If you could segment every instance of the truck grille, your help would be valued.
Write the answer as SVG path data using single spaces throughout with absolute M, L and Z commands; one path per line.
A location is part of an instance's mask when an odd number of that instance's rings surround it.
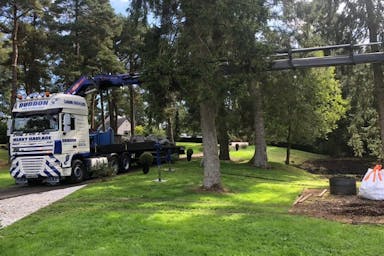
M 31 158 L 22 158 L 21 161 L 21 167 L 25 174 L 28 175 L 38 174 L 43 170 L 44 166 L 44 157 L 35 157 Z

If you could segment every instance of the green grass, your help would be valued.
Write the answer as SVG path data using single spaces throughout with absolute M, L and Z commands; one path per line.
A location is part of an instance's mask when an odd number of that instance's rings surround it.
M 292 149 L 291 152 L 291 163 L 295 165 L 300 164 L 306 160 L 310 160 L 326 158 L 327 156 L 323 155 L 306 152 Z M 231 146 L 230 153 L 231 159 L 237 162 L 242 162 L 249 161 L 252 157 L 254 153 L 254 146 L 252 145 L 245 148 L 241 148 L 236 152 Z M 284 163 L 286 156 L 286 148 L 277 147 L 273 146 L 268 146 L 267 150 L 268 160 L 271 162 L 275 162 Z M 187 150 L 189 148 L 193 149 L 194 154 L 203 153 L 203 148 L 201 143 L 196 143 L 178 142 L 177 145 L 182 146 Z
M 326 158 L 328 156 L 317 154 L 296 150 L 291 150 L 291 155 L 290 159 L 292 164 L 296 165 L 301 163 L 307 160 L 310 160 Z M 284 148 L 272 146 L 268 146 L 267 150 L 268 160 L 272 162 L 284 163 L 286 156 L 286 149 Z M 244 149 L 240 149 L 237 151 L 232 150 L 230 153 L 231 159 L 237 161 L 249 161 L 254 153 L 254 146 L 249 146 Z
M 6 167 L 4 168 L 0 168 L 0 189 L 8 187 L 14 184 L 15 184 L 15 180 L 10 176 L 9 169 L 10 168 Z
M 0 255 L 269 255 L 378 255 L 381 250 L 384 237 L 384 230 L 381 226 L 365 225 L 350 225 L 306 217 L 290 215 L 287 211 L 296 197 L 305 187 L 322 187 L 327 185 L 327 181 L 296 168 L 278 162 L 272 163 L 272 169 L 264 170 L 254 168 L 246 164 L 222 162 L 222 181 L 229 192 L 219 194 L 200 191 L 198 188 L 202 181 L 203 172 L 199 165 L 199 159 L 195 159 L 190 162 L 180 161 L 174 166 L 175 172 L 162 174 L 168 182 L 158 183 L 151 181 L 157 178 L 157 169 L 153 168 L 148 175 L 143 175 L 140 171 L 114 177 L 108 181 L 92 184 L 62 200 L 0 231 Z
M 8 151 L 3 149 L 0 149 L 0 189 L 3 188 L 8 187 L 14 184 L 16 184 L 15 183 L 14 179 L 10 176 L 9 170 L 8 159 Z
M 9 174 L 9 167 L 5 164 L 8 160 L 8 154 L 6 150 L 0 150 L 0 168 L 0 188 L 8 187 L 15 184 L 14 180 Z M 233 150 L 230 151 L 231 159 L 237 162 L 245 162 L 249 161 L 252 156 L 254 152 L 254 146 L 250 146 L 246 148 L 240 148 L 238 152 Z M 296 164 L 300 163 L 306 160 L 324 158 L 325 156 L 296 150 L 292 150 L 292 154 L 291 159 Z M 285 148 L 273 147 L 268 147 L 268 157 L 270 162 L 284 163 L 285 159 Z M 178 146 L 184 146 L 185 149 L 192 148 L 195 155 L 202 153 L 203 149 L 201 143 L 177 143 Z

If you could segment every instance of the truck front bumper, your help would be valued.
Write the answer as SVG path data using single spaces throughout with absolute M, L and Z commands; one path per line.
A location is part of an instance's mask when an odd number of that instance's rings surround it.
M 11 165 L 10 172 L 11 176 L 17 179 L 27 179 L 46 178 L 55 177 L 59 178 L 63 175 L 63 170 L 61 166 L 60 161 L 52 155 L 45 155 L 41 156 L 26 156 L 14 158 Z

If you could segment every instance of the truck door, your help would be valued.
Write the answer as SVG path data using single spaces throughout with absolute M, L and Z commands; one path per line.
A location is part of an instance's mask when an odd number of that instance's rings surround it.
M 75 117 L 73 114 L 65 113 L 62 116 L 62 127 L 63 137 L 62 142 L 63 152 L 64 154 L 68 154 L 70 155 L 78 152 L 78 144 L 76 136 Z

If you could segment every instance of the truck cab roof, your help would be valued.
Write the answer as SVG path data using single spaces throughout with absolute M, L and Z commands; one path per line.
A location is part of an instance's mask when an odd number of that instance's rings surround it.
M 66 110 L 71 113 L 74 112 L 79 114 L 88 115 L 88 110 L 87 106 L 86 101 L 83 97 L 75 95 L 71 95 L 62 93 L 56 93 L 58 94 L 53 94 L 46 96 L 40 96 L 32 98 L 28 97 L 24 99 L 18 99 L 15 104 L 13 108 L 13 113 L 17 113 L 35 111 L 43 111 L 53 109 L 61 109 Z

